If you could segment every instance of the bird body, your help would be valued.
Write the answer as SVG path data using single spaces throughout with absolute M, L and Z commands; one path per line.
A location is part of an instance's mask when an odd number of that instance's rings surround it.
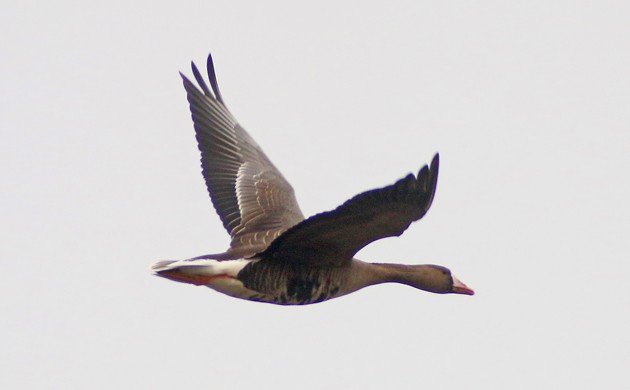
M 223 260 L 201 259 L 167 262 L 154 266 L 154 270 L 163 276 L 176 281 L 198 285 L 203 285 L 230 296 L 247 300 L 286 305 L 307 304 L 316 303 L 346 294 L 356 289 L 347 290 L 351 287 L 347 280 L 347 276 L 352 268 L 358 268 L 354 264 L 341 267 L 297 267 L 285 264 L 278 264 L 261 261 L 258 257 L 249 259 Z
M 415 175 L 410 174 L 391 185 L 359 194 L 332 211 L 324 212 L 305 219 L 298 205 L 293 189 L 257 144 L 227 109 L 218 87 L 212 57 L 208 56 L 207 68 L 211 91 L 193 62 L 192 70 L 200 89 L 181 74 L 189 102 L 201 158 L 203 175 L 214 207 L 231 237 L 230 247 L 223 253 L 201 256 L 186 260 L 157 262 L 152 268 L 157 275 L 179 282 L 205 286 L 236 298 L 283 305 L 302 305 L 320 302 L 345 295 L 374 284 L 390 282 L 404 284 L 433 293 L 454 293 L 472 295 L 473 291 L 458 280 L 444 267 L 433 265 L 411 265 L 367 263 L 353 257 L 360 249 L 379 239 L 401 235 L 411 223 L 423 217 L 431 206 L 436 190 L 440 155 L 435 155 L 430 165 L 426 165 Z

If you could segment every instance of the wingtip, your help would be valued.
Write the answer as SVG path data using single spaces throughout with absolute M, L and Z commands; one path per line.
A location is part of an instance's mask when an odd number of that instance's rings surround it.
M 429 171 L 432 172 L 437 171 L 437 170 L 439 166 L 439 152 L 436 152 L 431 161 L 429 164 L 425 164 L 420 170 L 418 174 L 418 179 L 425 171 Z
M 200 76 L 199 70 L 193 60 L 192 62 L 191 60 L 190 65 L 192 72 L 196 79 L 198 79 Z
M 180 71 L 179 74 L 181 76 L 184 87 L 186 90 L 189 93 L 196 88 L 192 82 L 190 80 L 184 73 Z
M 431 181 L 430 185 L 431 193 L 427 208 L 430 206 L 433 201 L 437 187 L 438 178 L 439 172 L 439 153 L 436 153 L 431 162 L 430 169 L 430 181 Z
M 191 66 L 192 72 L 199 86 L 207 97 L 213 97 L 203 78 L 196 65 L 192 60 L 191 62 Z
M 220 90 L 218 86 L 218 81 L 217 81 L 215 68 L 212 55 L 213 54 L 209 53 L 207 59 L 207 64 L 206 66 L 210 84 L 216 98 L 220 102 L 224 105 L 226 105 L 222 97 Z
M 440 157 L 439 152 L 436 152 L 436 153 L 433 158 L 430 165 L 430 170 L 433 172 L 437 173 L 439 166 Z
M 422 189 L 429 190 L 431 186 L 434 188 L 436 184 L 437 180 L 437 176 L 439 165 L 439 153 L 436 153 L 431 160 L 430 164 L 425 164 L 419 171 L 417 175 L 417 180 L 420 184 Z
M 428 177 L 429 169 L 428 165 L 424 165 L 420 170 L 416 176 L 418 181 L 422 181 L 427 175 Z

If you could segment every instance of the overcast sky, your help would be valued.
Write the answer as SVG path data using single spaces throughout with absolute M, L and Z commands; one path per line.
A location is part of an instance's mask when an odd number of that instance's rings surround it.
M 380 7 L 363 2 L 318 2 L 310 7 L 290 2 L 241 2 L 231 1 L 178 2 L 175 7 L 149 2 L 11 2 L 0 13 L 0 238 L 0 388 L 137 388 L 422 389 L 620 389 L 629 387 L 630 347 L 630 207 L 630 53 L 629 2 L 620 1 L 394 1 Z M 429 213 L 399 238 L 380 241 L 359 252 L 358 259 L 379 262 L 443 264 L 478 293 L 474 296 L 428 294 L 402 285 L 379 285 L 333 301 L 305 307 L 283 307 L 235 300 L 206 288 L 179 284 L 150 275 L 149 265 L 156 260 L 185 258 L 225 250 L 229 240 L 207 197 L 185 93 L 177 71 L 188 73 L 191 58 L 202 66 L 209 51 L 214 55 L 219 83 L 229 108 L 293 185 L 305 215 L 331 209 L 357 193 L 391 183 L 429 161 L 436 150 L 442 154 L 437 196 Z

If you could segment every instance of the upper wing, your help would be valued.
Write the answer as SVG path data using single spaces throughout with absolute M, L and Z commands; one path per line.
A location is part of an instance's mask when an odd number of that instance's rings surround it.
M 257 144 L 239 124 L 226 107 L 219 91 L 211 55 L 206 64 L 212 92 L 210 91 L 194 63 L 192 63 L 192 71 L 202 91 L 180 72 L 187 94 L 201 157 L 202 172 L 213 204 L 226 229 L 232 237 L 229 252 L 246 257 L 262 251 L 281 233 L 304 219 L 294 195 L 293 189 L 267 157 Z
M 411 174 L 390 186 L 365 192 L 354 197 L 334 210 L 316 215 L 305 220 L 283 233 L 260 255 L 263 259 L 293 263 L 309 263 L 315 265 L 340 265 L 351 260 L 360 249 L 372 242 L 383 238 L 401 235 L 413 221 L 419 220 L 426 214 L 434 198 L 437 182 L 440 155 L 436 154 L 429 167 L 425 165 L 414 178 Z

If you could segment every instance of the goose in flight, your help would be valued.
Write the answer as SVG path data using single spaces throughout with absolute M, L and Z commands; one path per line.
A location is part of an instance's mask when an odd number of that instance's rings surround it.
M 176 261 L 160 261 L 151 266 L 156 275 L 175 281 L 208 287 L 225 294 L 246 300 L 284 305 L 300 305 L 316 303 L 345 295 L 371 285 L 388 282 L 401 283 L 426 291 L 440 294 L 451 293 L 473 295 L 473 291 L 453 276 L 447 268 L 435 265 L 414 265 L 371 263 L 355 259 L 354 255 L 365 246 L 379 239 L 401 235 L 411 223 L 422 218 L 430 207 L 436 191 L 439 163 L 438 154 L 415 175 L 410 174 L 391 185 L 359 194 L 331 211 L 321 213 L 305 219 L 300 209 L 291 186 L 256 143 L 228 110 L 219 90 L 212 59 L 209 55 L 207 65 L 210 89 L 195 64 L 191 64 L 198 87 L 180 72 L 189 104 L 201 158 L 202 171 L 212 203 L 231 239 L 230 246 L 225 252 Z

